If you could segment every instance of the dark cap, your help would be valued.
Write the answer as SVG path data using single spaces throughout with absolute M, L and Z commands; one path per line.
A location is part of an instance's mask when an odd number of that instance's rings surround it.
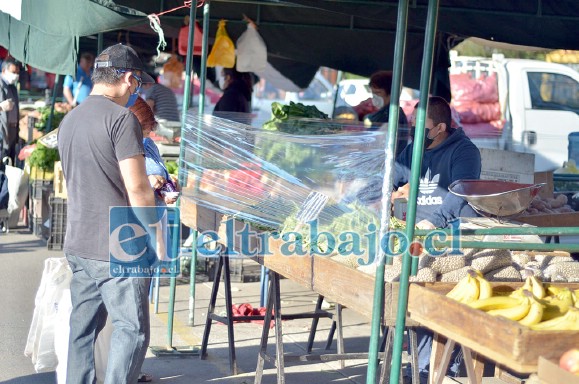
M 138 70 L 142 72 L 141 78 L 143 83 L 155 83 L 154 79 L 146 73 L 144 66 L 136 51 L 130 47 L 119 43 L 119 44 L 114 45 L 107 48 L 100 53 L 95 60 L 95 68 L 111 67 L 121 69 L 129 69 Z

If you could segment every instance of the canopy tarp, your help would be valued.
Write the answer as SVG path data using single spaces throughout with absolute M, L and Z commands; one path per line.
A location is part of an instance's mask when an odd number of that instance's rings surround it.
M 9 50 L 10 54 L 18 60 L 45 71 L 63 74 L 75 74 L 77 57 L 79 50 L 79 37 L 126 27 L 142 21 L 146 15 L 133 9 L 105 0 L 52 0 L 48 2 L 42 2 L 35 0 L 9 0 L 0 5 L 0 44 Z
M 279 71 L 299 86 L 306 87 L 318 66 L 325 66 L 367 76 L 376 70 L 392 68 L 398 1 L 390 0 L 211 0 L 210 42 L 215 33 L 219 19 L 228 19 L 227 29 L 234 42 L 245 29 L 244 14 L 259 24 L 259 30 L 267 45 L 270 61 Z M 130 41 L 140 52 L 155 54 L 157 36 L 142 34 L 150 29 L 145 15 L 171 9 L 183 5 L 183 0 L 119 0 L 115 2 L 103 0 L 52 0 L 48 2 L 22 0 L 22 19 L 18 20 L 0 12 L 0 45 L 7 46 L 16 57 L 38 68 L 59 73 L 72 73 L 74 60 L 79 50 L 78 37 L 118 29 L 133 30 Z M 471 36 L 513 44 L 559 49 L 578 49 L 579 0 L 488 0 L 484 2 L 474 2 L 470 0 L 440 0 L 439 28 L 434 66 L 435 78 L 433 92 L 444 96 L 448 91 L 447 84 L 448 50 L 463 39 Z M 404 84 L 416 88 L 419 81 L 425 23 L 428 0 L 412 0 L 409 12 L 409 25 L 405 57 Z M 169 41 L 168 52 L 172 49 L 171 38 L 176 37 L 184 15 L 188 14 L 188 9 L 184 8 L 161 18 L 162 26 Z M 105 46 L 119 40 L 119 34 L 107 33 Z M 197 12 L 199 21 L 203 12 Z

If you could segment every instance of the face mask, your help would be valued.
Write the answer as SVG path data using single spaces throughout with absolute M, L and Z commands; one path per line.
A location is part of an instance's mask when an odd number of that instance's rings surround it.
M 377 95 L 373 95 L 372 98 L 372 103 L 376 108 L 381 109 L 384 105 L 384 99 L 381 97 Z
M 125 107 L 128 108 L 134 105 L 139 95 L 140 88 L 138 87 L 137 86 L 134 93 L 130 95 Z
M 2 74 L 2 75 L 7 84 L 12 85 L 16 84 L 18 82 L 19 78 L 19 74 L 14 73 L 10 72 L 6 72 Z
M 435 138 L 431 138 L 429 137 L 430 129 L 426 129 L 425 127 L 425 132 L 424 145 L 424 149 L 426 149 L 433 143 Z
M 225 77 L 220 77 L 218 80 L 219 87 L 221 90 L 225 90 Z

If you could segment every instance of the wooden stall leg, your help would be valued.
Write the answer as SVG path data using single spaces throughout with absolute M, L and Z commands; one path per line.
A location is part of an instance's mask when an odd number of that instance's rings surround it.
M 474 352 L 471 351 L 473 356 L 474 364 L 474 369 L 476 377 L 478 383 L 482 383 L 482 380 L 484 373 L 485 366 L 486 362 L 484 358 L 481 354 Z
M 234 327 L 234 322 L 232 310 L 232 298 L 231 289 L 229 256 L 227 254 L 228 250 L 226 250 L 224 255 L 222 255 L 223 261 L 224 276 L 226 313 L 227 319 L 226 323 L 228 334 L 228 344 L 229 354 L 230 370 L 232 375 L 237 375 L 237 369 L 235 348 Z
M 333 338 L 336 330 L 336 322 L 337 321 L 333 320 L 329 332 L 325 348 L 325 350 L 329 350 L 330 349 L 333 342 Z
M 382 363 L 381 373 L 380 377 L 379 384 L 384 384 L 389 383 L 390 377 L 390 373 L 392 354 L 393 340 L 393 336 L 395 332 L 395 327 L 390 326 L 386 328 L 384 347 L 384 357 Z
M 477 384 L 481 383 L 477 379 L 474 367 L 471 349 L 469 348 L 461 345 L 461 347 L 463 354 L 464 361 L 467 373 L 467 376 L 470 384 Z
M 343 329 L 342 308 L 342 304 L 336 304 L 336 315 L 337 337 L 337 353 L 340 355 L 345 353 L 344 348 Z M 341 358 L 340 363 L 340 367 L 341 369 L 345 368 L 345 360 Z
M 256 369 L 256 374 L 254 384 L 261 384 L 262 379 L 263 375 L 264 363 L 267 356 L 267 346 L 272 315 L 273 299 L 273 285 L 271 279 L 269 279 L 269 283 L 267 289 L 266 311 L 262 330 L 262 334 L 260 344 L 260 351 L 259 351 Z M 273 273 L 272 271 L 267 273 Z
M 277 378 L 277 384 L 285 384 L 284 365 L 283 333 L 282 328 L 281 302 L 280 293 L 280 282 L 279 275 L 274 272 L 272 276 L 273 291 L 274 307 L 273 305 L 274 317 L 274 321 L 276 344 L 276 356 Z
M 434 348 L 436 336 L 433 341 L 432 354 L 431 352 L 430 375 L 429 382 L 436 384 L 442 384 L 446 375 L 451 356 L 455 345 L 455 341 L 448 339 L 445 344 L 440 361 L 438 367 L 432 359 L 435 358 L 438 353 L 438 350 L 436 354 Z M 440 345 L 436 348 L 439 349 Z M 436 369 L 432 368 L 436 367 Z
M 306 350 L 308 354 L 311 353 L 319 320 L 319 318 L 317 317 L 313 317 L 309 334 Z M 315 307 L 315 313 L 318 313 L 321 309 L 324 297 L 322 295 L 318 295 L 318 296 Z
M 412 384 L 419 384 L 420 382 L 418 360 L 418 351 L 417 338 L 416 331 L 414 327 L 407 328 L 408 340 L 410 348 L 411 367 L 412 377 Z
M 202 341 L 200 355 L 200 359 L 204 360 L 207 356 L 207 348 L 209 336 L 211 329 L 213 319 L 212 318 L 215 308 L 216 301 L 219 288 L 220 278 L 221 273 L 223 266 L 223 261 L 221 255 L 220 255 L 215 273 L 212 289 L 209 302 L 206 320 Z

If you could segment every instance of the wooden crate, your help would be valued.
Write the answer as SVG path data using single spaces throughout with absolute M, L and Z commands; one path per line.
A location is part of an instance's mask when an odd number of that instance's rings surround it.
M 279 240 L 269 239 L 269 245 L 268 247 L 271 254 L 256 257 L 258 262 L 268 268 L 308 289 L 312 289 L 313 267 L 313 262 L 314 258 L 308 254 L 304 256 L 289 255 L 284 255 L 281 251 L 281 246 L 282 242 Z
M 57 198 L 67 199 L 66 179 L 65 180 L 62 168 L 62 164 L 60 161 L 56 161 L 54 167 L 54 196 Z
M 242 241 L 243 239 L 241 233 L 247 224 L 249 233 L 246 237 L 247 243 L 245 251 L 250 253 L 244 256 L 255 256 L 255 254 L 261 250 L 261 240 L 257 234 L 263 232 L 256 229 L 250 224 L 233 218 L 229 216 L 223 216 L 218 229 L 219 242 L 231 249 L 242 254 L 244 253 Z M 230 228 L 228 233 L 227 223 L 230 219 Z
M 217 232 L 220 224 L 222 215 L 214 210 L 201 206 L 197 205 L 195 201 L 185 195 L 182 195 L 180 203 L 181 216 L 181 220 L 183 224 L 200 232 L 211 231 Z
M 482 311 L 473 309 L 465 305 L 444 296 L 445 291 L 438 291 L 411 283 L 410 289 L 408 307 L 410 318 L 417 321 L 435 332 L 451 339 L 514 371 L 521 373 L 530 373 L 537 372 L 539 355 L 549 359 L 558 358 L 562 351 L 576 347 L 579 343 L 579 332 L 571 331 L 535 331 L 521 325 L 517 322 L 499 317 L 494 317 Z M 576 288 L 579 284 L 563 284 L 571 288 Z
M 539 227 L 575 227 L 579 225 L 579 212 L 575 212 L 571 213 L 543 214 L 517 217 L 516 220 L 520 222 L 533 225 Z

